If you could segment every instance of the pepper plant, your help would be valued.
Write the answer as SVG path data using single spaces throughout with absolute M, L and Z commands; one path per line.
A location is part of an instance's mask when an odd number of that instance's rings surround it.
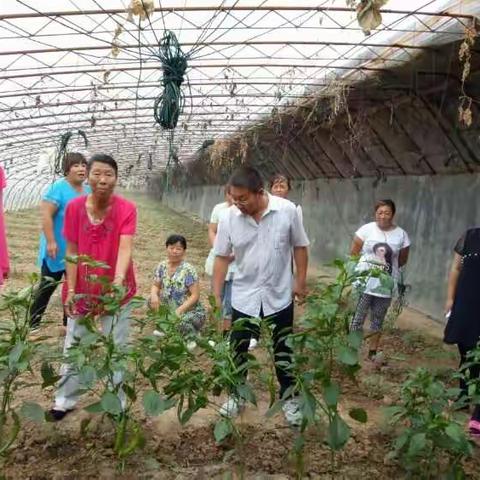
M 149 325 L 153 323 L 160 336 L 147 336 L 139 341 L 145 345 L 143 359 L 141 363 L 141 372 L 150 384 L 151 389 L 145 392 L 143 399 L 144 408 L 147 415 L 156 416 L 168 409 L 176 406 L 178 418 L 181 424 L 186 424 L 195 412 L 203 408 L 211 407 L 217 412 L 221 409 L 217 399 L 222 392 L 229 394 L 235 393 L 246 402 L 256 405 L 256 399 L 253 389 L 245 379 L 244 370 L 248 368 L 258 368 L 258 364 L 251 354 L 245 365 L 237 365 L 228 339 L 214 327 L 208 329 L 196 339 L 197 346 L 194 353 L 188 350 L 186 340 L 178 329 L 179 318 L 167 305 L 161 305 L 158 311 L 149 313 Z M 239 457 L 243 459 L 243 437 L 234 418 L 219 417 L 214 426 L 214 438 L 219 444 L 231 436 Z M 220 315 L 218 309 L 214 308 L 214 323 L 220 322 Z M 242 322 L 238 321 L 233 328 L 242 328 Z M 241 460 L 241 477 L 245 462 Z
M 399 404 L 387 408 L 386 411 L 390 424 L 397 427 L 399 434 L 393 443 L 393 449 L 388 457 L 392 459 L 398 459 L 411 476 L 418 478 L 432 479 L 443 478 L 458 479 L 465 478 L 461 461 L 472 455 L 473 449 L 465 431 L 461 415 L 456 410 L 455 400 L 458 398 L 459 388 L 449 388 L 425 368 L 419 368 L 408 376 L 401 388 L 400 400 Z
M 80 387 L 78 393 L 90 393 L 96 401 L 84 408 L 88 412 L 104 415 L 112 421 L 115 429 L 115 436 L 113 449 L 119 461 L 119 466 L 123 470 L 126 458 L 144 443 L 143 434 L 138 421 L 133 413 L 140 386 L 142 350 L 131 344 L 121 345 L 115 341 L 115 330 L 119 322 L 122 308 L 132 309 L 144 305 L 144 300 L 139 298 L 132 299 L 127 307 L 122 307 L 121 301 L 125 294 L 124 287 L 112 286 L 109 292 L 97 298 L 102 310 L 102 316 L 111 316 L 111 326 L 102 329 L 95 314 L 91 313 L 76 320 L 82 326 L 86 329 L 86 333 L 76 340 L 67 351 L 65 361 L 69 367 L 69 374 L 78 376 Z M 89 425 L 86 419 L 82 425 L 82 432 Z M 107 280 L 99 277 L 97 281 L 105 284 Z
M 14 401 L 16 392 L 19 388 L 30 385 L 25 379 L 34 373 L 34 364 L 45 354 L 46 349 L 39 341 L 43 338 L 37 337 L 34 342 L 30 336 L 30 311 L 34 296 L 38 275 L 34 274 L 30 278 L 30 285 L 18 291 L 11 291 L 2 294 L 0 302 L 0 313 L 2 318 L 0 322 L 0 442 L 0 456 L 6 456 L 13 444 L 20 430 L 20 416 L 24 417 L 45 420 L 43 409 L 35 403 L 25 402 L 18 412 Z M 51 385 L 58 379 L 45 362 L 40 369 L 46 386 Z
M 331 452 L 331 471 L 333 476 L 335 469 L 335 453 L 345 446 L 350 436 L 350 428 L 340 413 L 339 406 L 342 388 L 336 378 L 342 374 L 354 379 L 359 369 L 359 352 L 362 341 L 362 332 L 347 332 L 352 315 L 352 303 L 350 299 L 353 285 L 365 279 L 365 272 L 359 273 L 356 268 L 357 263 L 353 258 L 346 261 L 335 260 L 334 265 L 338 271 L 334 281 L 318 284 L 306 301 L 305 313 L 300 321 L 298 332 L 292 334 L 288 340 L 293 350 L 293 363 L 292 374 L 295 378 L 295 384 L 284 396 L 298 395 L 303 419 L 293 448 L 297 459 L 297 470 L 299 479 L 304 474 L 303 453 L 305 442 L 305 434 L 308 428 L 316 429 L 325 436 L 325 440 Z M 349 413 L 351 417 L 360 422 L 367 422 L 367 414 L 362 408 L 352 408 Z M 281 401 L 275 403 L 269 413 L 275 412 L 281 405 Z

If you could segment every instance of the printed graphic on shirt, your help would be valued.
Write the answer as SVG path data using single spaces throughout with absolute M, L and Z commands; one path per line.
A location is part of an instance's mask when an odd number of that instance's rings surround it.
M 374 222 L 373 222 L 362 227 L 356 232 L 356 236 L 363 240 L 363 244 L 360 261 L 357 267 L 359 271 L 374 270 L 376 273 L 366 279 L 364 292 L 373 295 L 381 297 L 391 297 L 396 284 L 400 275 L 399 270 L 398 261 L 400 250 L 410 245 L 409 237 L 404 230 L 399 227 L 389 231 L 381 231 Z
M 379 242 L 374 245 L 372 249 L 373 253 L 371 261 L 377 268 L 381 268 L 385 273 L 392 274 L 393 262 L 393 253 L 392 249 L 388 244 L 383 242 Z

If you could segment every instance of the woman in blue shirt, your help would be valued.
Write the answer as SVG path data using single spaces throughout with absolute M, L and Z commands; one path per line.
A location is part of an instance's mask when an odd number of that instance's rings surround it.
M 63 233 L 64 215 L 67 204 L 76 197 L 90 193 L 90 187 L 85 185 L 87 161 L 83 154 L 77 153 L 68 153 L 64 160 L 64 171 L 65 177 L 56 181 L 49 187 L 42 200 L 41 207 L 42 229 L 38 259 L 38 264 L 41 268 L 41 278 L 39 286 L 36 292 L 31 310 L 30 325 L 32 331 L 38 330 L 43 315 L 53 293 L 65 274 L 65 265 L 66 243 Z M 64 313 L 63 324 L 66 327 L 66 317 Z

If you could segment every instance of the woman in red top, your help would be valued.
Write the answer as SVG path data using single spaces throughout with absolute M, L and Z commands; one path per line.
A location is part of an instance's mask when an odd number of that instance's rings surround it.
M 91 194 L 72 200 L 67 206 L 64 224 L 64 236 L 67 241 L 67 256 L 86 255 L 95 261 L 108 265 L 108 267 L 93 267 L 81 262 L 76 263 L 66 262 L 67 289 L 64 303 L 68 318 L 67 331 L 64 348 L 65 354 L 75 338 L 80 338 L 88 332 L 78 320 L 89 313 L 99 315 L 99 322 L 104 333 L 112 332 L 116 343 L 125 344 L 128 338 L 130 309 L 129 300 L 135 295 L 136 287 L 132 261 L 133 238 L 136 231 L 136 206 L 131 202 L 114 194 L 118 171 L 117 163 L 112 157 L 102 154 L 96 154 L 91 157 L 88 164 L 88 181 L 92 190 Z M 49 412 L 55 420 L 60 420 L 73 409 L 78 399 L 79 382 L 77 376 L 71 374 L 68 364 L 64 364 L 61 369 L 62 377 L 55 398 L 55 407 Z M 107 277 L 113 285 L 124 286 L 126 290 L 122 308 L 117 316 L 113 317 L 104 313 L 99 302 L 99 295 L 106 294 L 104 285 L 90 281 L 94 275 Z M 120 373 L 114 381 L 121 382 Z M 124 398 L 120 398 L 123 404 Z

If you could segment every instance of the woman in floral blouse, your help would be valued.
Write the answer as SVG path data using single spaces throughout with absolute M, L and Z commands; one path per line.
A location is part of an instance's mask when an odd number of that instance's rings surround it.
M 200 287 L 197 272 L 192 265 L 184 261 L 187 244 L 185 237 L 175 234 L 167 237 L 166 244 L 167 259 L 159 263 L 155 271 L 153 284 L 151 289 L 150 304 L 153 309 L 158 309 L 161 303 L 169 303 L 175 310 L 176 315 L 180 318 L 179 329 L 184 336 L 192 337 L 199 333 L 205 322 L 206 312 L 200 301 Z

